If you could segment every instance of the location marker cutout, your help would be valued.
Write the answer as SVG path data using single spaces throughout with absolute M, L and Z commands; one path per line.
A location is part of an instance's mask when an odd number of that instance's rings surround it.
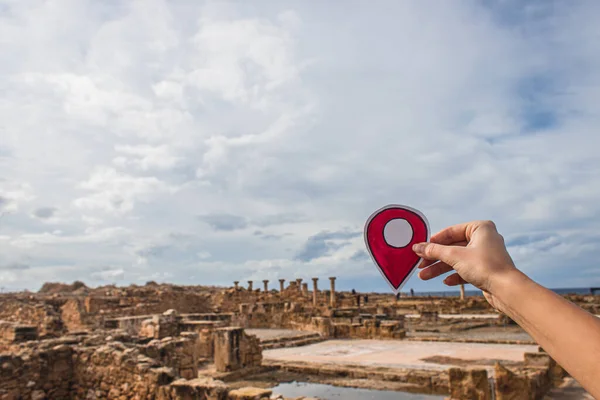
M 378 210 L 370 216 L 365 225 L 364 235 L 367 248 L 375 264 L 394 292 L 398 293 L 411 276 L 422 259 L 411 249 L 414 244 L 428 241 L 430 233 L 429 225 L 425 216 L 419 211 L 411 207 L 400 205 L 388 205 Z

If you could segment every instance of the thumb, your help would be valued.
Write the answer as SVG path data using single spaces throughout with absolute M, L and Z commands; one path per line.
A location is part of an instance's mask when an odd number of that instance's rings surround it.
M 453 266 L 459 261 L 460 251 L 465 249 L 463 248 L 455 246 L 449 246 L 433 243 L 420 243 L 413 246 L 413 251 L 422 258 L 429 260 L 439 260 L 451 266 Z

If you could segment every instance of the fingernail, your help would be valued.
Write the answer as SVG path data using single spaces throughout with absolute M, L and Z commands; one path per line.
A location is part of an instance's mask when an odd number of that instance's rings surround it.
M 422 243 L 414 244 L 412 248 L 415 253 L 422 253 L 425 249 L 426 244 Z

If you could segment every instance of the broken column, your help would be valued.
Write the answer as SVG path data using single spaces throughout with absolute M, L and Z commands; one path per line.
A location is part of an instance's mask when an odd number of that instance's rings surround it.
M 285 279 L 279 279 L 280 287 L 280 292 L 283 292 L 284 290 L 284 285 Z
M 239 288 L 239 281 L 234 281 L 235 290 L 238 290 Z
M 253 281 L 248 281 L 248 291 L 253 291 Z
M 465 291 L 464 284 L 461 284 L 460 287 L 460 299 L 463 300 L 465 299 Z
M 302 283 L 302 293 L 303 297 L 308 297 L 308 284 L 306 283 Z
M 318 286 L 317 284 L 318 278 L 312 278 L 313 282 L 313 305 L 316 306 L 317 304 Z
M 268 291 L 268 284 L 269 280 L 263 280 L 264 288 L 264 292 L 267 293 Z
M 301 292 L 302 286 L 302 278 L 297 278 L 299 279 L 296 279 L 297 286 L 298 288 L 298 292 L 302 293 Z
M 331 307 L 335 307 L 336 306 L 335 287 L 335 283 L 336 277 L 329 277 L 330 281 L 330 305 Z

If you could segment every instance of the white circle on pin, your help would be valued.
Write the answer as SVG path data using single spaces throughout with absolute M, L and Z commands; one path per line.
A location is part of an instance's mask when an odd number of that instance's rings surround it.
M 401 218 L 397 218 L 391 220 L 387 222 L 384 228 L 383 234 L 386 242 L 389 246 L 397 248 L 401 248 L 407 246 L 411 241 L 413 237 L 413 230 L 411 226 L 407 220 Z

